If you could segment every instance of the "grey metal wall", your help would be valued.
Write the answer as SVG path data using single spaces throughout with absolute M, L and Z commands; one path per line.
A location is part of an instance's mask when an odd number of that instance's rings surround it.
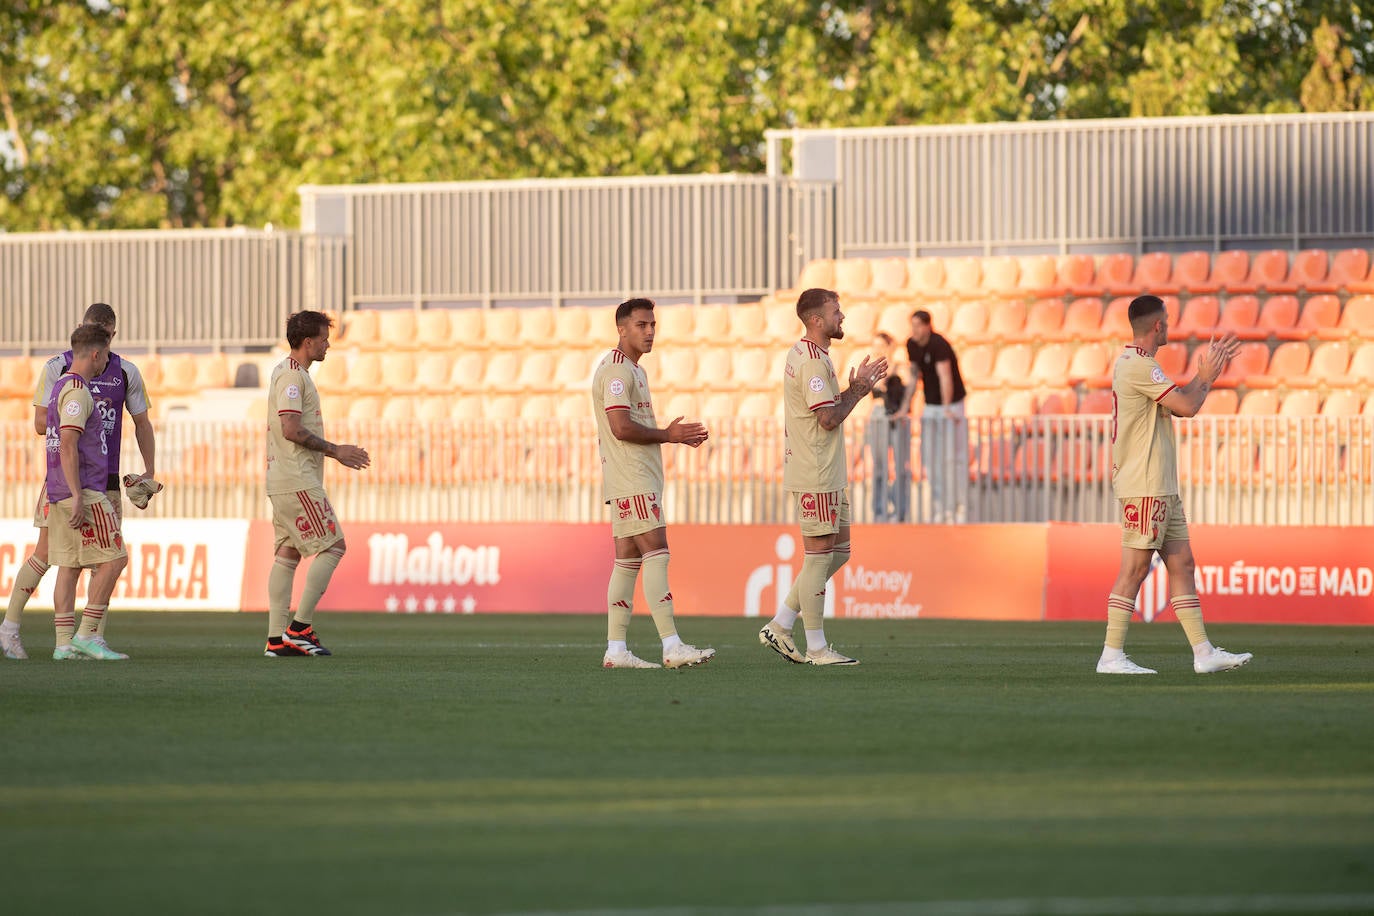
M 699 302 L 757 297 L 788 282 L 808 259 L 828 256 L 833 246 L 832 183 L 771 179 L 761 176 L 720 175 L 610 179 L 455 183 L 427 185 L 308 186 L 301 189 L 304 226 L 319 233 L 335 233 L 350 239 L 347 306 L 404 304 L 412 306 L 553 304 L 603 302 L 638 293 L 669 301 Z
M 333 237 L 308 237 L 300 233 L 234 229 L 143 232 L 104 232 L 40 234 L 0 234 L 0 349 L 47 353 L 64 345 L 86 306 L 98 300 L 112 304 L 120 317 L 120 346 L 124 348 L 271 346 L 282 339 L 285 318 L 291 311 L 312 307 L 336 307 L 343 299 L 345 242 Z
M 1246 247 L 1317 247 L 1370 242 L 1374 237 L 1374 113 L 1353 114 L 1112 120 L 870 129 L 770 131 L 770 174 L 782 175 L 789 151 L 793 177 L 837 182 L 835 256 L 1048 252 Z

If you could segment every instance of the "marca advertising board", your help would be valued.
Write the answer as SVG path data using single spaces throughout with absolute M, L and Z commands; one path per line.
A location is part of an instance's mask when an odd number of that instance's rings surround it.
M 1207 622 L 1374 625 L 1374 540 L 1367 529 L 1190 526 L 1190 541 L 1196 563 L 1195 580 Z M 1049 525 L 1049 565 L 1046 579 L 1045 618 L 1053 620 L 1105 620 L 1105 599 L 1116 576 L 1120 560 L 1120 534 L 1114 525 Z M 1140 616 L 1147 621 L 1172 621 L 1166 571 L 1157 558 L 1137 599 Z
M 122 529 L 130 560 L 116 587 L 109 606 L 115 610 L 194 610 L 217 611 L 237 610 L 241 606 L 245 555 L 244 548 L 250 524 L 244 520 L 125 519 Z M 0 594 L 7 598 L 13 588 L 15 575 L 36 542 L 37 531 L 28 520 L 0 520 Z M 28 607 L 51 610 L 55 573 L 50 572 L 43 579 Z M 81 608 L 88 576 L 81 577 L 76 603 Z

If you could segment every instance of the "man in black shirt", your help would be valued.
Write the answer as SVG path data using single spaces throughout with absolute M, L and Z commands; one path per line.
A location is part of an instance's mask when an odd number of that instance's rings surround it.
M 906 345 L 911 368 L 913 386 L 919 378 L 924 391 L 925 405 L 921 420 L 921 459 L 930 483 L 931 520 L 940 523 L 963 522 L 966 511 L 969 451 L 968 431 L 964 410 L 965 391 L 955 352 L 947 339 L 932 330 L 930 312 L 918 310 L 911 315 L 912 334 Z

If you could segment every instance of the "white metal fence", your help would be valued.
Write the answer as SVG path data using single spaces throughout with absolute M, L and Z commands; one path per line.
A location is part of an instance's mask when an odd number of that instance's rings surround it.
M 597 521 L 608 518 L 599 496 L 599 462 L 591 419 L 546 420 L 360 421 L 328 423 L 331 438 L 360 443 L 371 451 L 373 468 L 352 473 L 328 461 L 327 486 L 344 519 L 426 522 Z M 1192 522 L 1213 524 L 1374 526 L 1374 417 L 1207 417 L 1176 421 L 1183 500 Z M 1109 417 L 1076 415 L 1057 417 L 969 419 L 969 473 L 956 520 L 970 522 L 1115 521 L 1116 504 L 1110 486 Z M 712 438 L 700 449 L 665 446 L 667 508 L 673 521 L 726 524 L 792 522 L 794 509 L 781 484 L 783 437 L 780 419 L 708 420 Z M 168 485 L 149 510 L 153 516 L 267 518 L 269 508 L 263 491 L 264 433 L 263 424 L 171 422 L 158 425 L 158 476 Z M 42 477 L 42 448 L 27 422 L 0 424 L 4 444 L 0 465 L 5 481 L 0 511 L 6 517 L 30 517 Z M 846 424 L 854 518 L 859 522 L 872 521 L 872 457 L 863 423 Z M 909 520 L 936 521 L 940 510 L 931 499 L 932 468 L 921 467 L 920 423 L 912 425 Z M 131 436 L 125 436 L 125 470 L 140 470 Z

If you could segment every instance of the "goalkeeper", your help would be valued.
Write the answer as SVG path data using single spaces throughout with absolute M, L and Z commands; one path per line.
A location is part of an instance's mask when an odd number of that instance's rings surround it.
M 135 437 L 145 470 L 142 475 L 129 474 L 122 478 L 130 499 L 140 509 L 146 508 L 151 497 L 163 488 L 153 480 L 155 468 L 155 437 L 149 414 L 149 400 L 142 375 L 133 363 L 112 352 L 106 370 L 89 383 L 97 414 L 101 419 L 108 457 L 107 496 L 122 523 L 122 501 L 118 471 L 120 461 L 123 411 L 127 410 L 133 422 Z M 45 487 L 39 494 L 34 524 L 40 530 L 35 549 L 18 571 L 0 630 L 0 652 L 5 658 L 19 660 L 28 658 L 20 637 L 20 623 L 24 609 L 48 569 L 48 502 Z M 34 429 L 39 436 L 46 437 L 47 404 L 55 383 L 71 366 L 72 352 L 68 351 L 53 357 L 45 364 L 36 387 L 34 402 Z M 94 303 L 86 310 L 82 322 L 101 326 L 114 338 L 117 320 L 113 307 L 104 303 Z M 103 642 L 107 614 L 100 619 L 97 636 Z

